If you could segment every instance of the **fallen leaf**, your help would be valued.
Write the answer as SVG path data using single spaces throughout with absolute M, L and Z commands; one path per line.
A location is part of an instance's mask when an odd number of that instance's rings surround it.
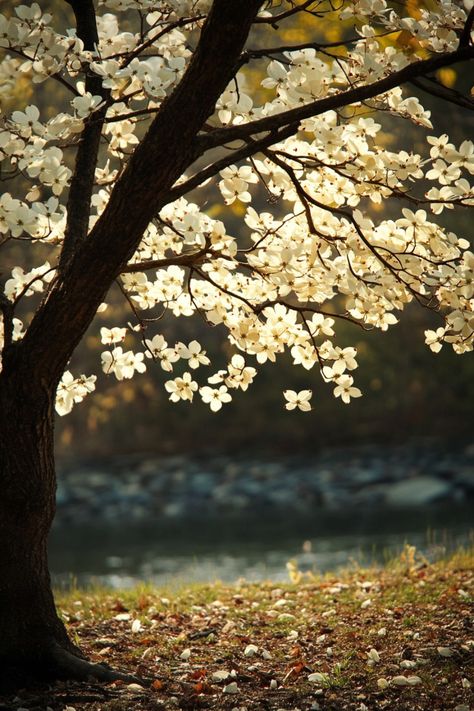
M 300 661 L 300 662 L 297 663 L 291 666 L 284 678 L 284 681 L 290 677 L 299 676 L 306 668 L 304 663 Z

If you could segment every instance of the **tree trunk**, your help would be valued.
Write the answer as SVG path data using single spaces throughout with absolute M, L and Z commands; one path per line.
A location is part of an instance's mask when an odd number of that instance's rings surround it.
M 57 615 L 51 589 L 47 558 L 47 538 L 54 515 L 56 485 L 53 450 L 53 411 L 51 394 L 44 389 L 31 390 L 31 382 L 23 378 L 21 374 L 3 373 L 0 377 L 0 670 L 13 666 L 40 670 L 49 664 L 51 649 L 57 644 L 72 652 L 77 651 L 69 641 L 65 628 Z
M 33 377 L 26 378 L 18 367 L 0 374 L 0 692 L 17 688 L 36 678 L 46 679 L 65 678 L 83 680 L 92 678 L 102 681 L 148 682 L 132 675 L 114 671 L 105 665 L 91 663 L 85 660 L 79 648 L 71 642 L 65 628 L 56 611 L 48 568 L 47 539 L 54 516 L 56 483 L 53 444 L 53 409 L 55 386 L 32 386 Z

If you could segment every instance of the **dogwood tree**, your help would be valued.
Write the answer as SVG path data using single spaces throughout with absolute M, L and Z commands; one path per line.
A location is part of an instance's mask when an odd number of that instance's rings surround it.
M 426 332 L 426 344 L 436 353 L 445 344 L 460 353 L 473 349 L 473 255 L 465 238 L 443 227 L 445 212 L 473 206 L 474 144 L 469 139 L 456 143 L 435 131 L 431 115 L 411 91 L 414 87 L 457 105 L 458 110 L 473 110 L 472 98 L 439 82 L 437 70 L 457 66 L 461 72 L 474 58 L 472 1 L 433 0 L 409 15 L 402 4 L 376 0 L 288 0 L 276 3 L 257 0 L 102 0 L 67 0 L 73 27 L 63 34 L 41 4 L 16 5 L 9 16 L 0 16 L 0 88 L 5 111 L 0 122 L 0 154 L 4 192 L 0 199 L 0 243 L 3 266 L 15 255 L 20 262 L 2 270 L 0 416 L 0 664 L 57 676 L 108 679 L 130 677 L 84 660 L 56 613 L 48 573 L 46 543 L 55 508 L 53 414 L 65 415 L 95 387 L 97 374 L 70 372 L 69 359 L 98 312 L 97 334 L 104 347 L 97 373 L 121 380 L 151 368 L 163 369 L 163 387 L 172 402 L 202 400 L 215 412 L 231 401 L 233 392 L 250 388 L 260 365 L 288 351 L 295 364 L 307 370 L 307 389 L 295 393 L 282 383 L 282 407 L 308 411 L 313 388 L 329 386 L 344 403 L 361 395 L 355 379 L 357 350 L 338 345 L 338 323 L 342 320 L 385 331 L 397 321 L 405 306 L 415 301 L 439 314 L 439 328 Z M 226 368 L 215 369 L 202 342 L 173 342 L 160 323 L 164 311 L 178 318 L 196 318 L 217 327 L 232 347 Z M 38 92 L 47 81 L 55 85 L 63 106 L 52 118 L 42 114 L 34 103 L 13 107 L 17 79 L 27 78 Z M 303 18 L 310 18 L 315 35 L 331 21 L 343 28 L 337 41 L 286 41 L 286 26 L 296 29 Z M 123 323 L 105 322 L 109 290 L 119 289 L 131 313 Z M 205 207 L 211 202 L 244 207 L 241 221 L 213 218 Z M 398 122 L 396 146 L 383 139 L 384 119 Z M 416 151 L 405 138 L 409 122 L 421 128 Z

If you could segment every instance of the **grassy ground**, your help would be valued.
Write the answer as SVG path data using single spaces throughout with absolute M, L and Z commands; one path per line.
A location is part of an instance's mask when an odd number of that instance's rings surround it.
M 450 559 L 432 564 L 420 559 L 408 546 L 401 558 L 381 569 L 354 569 L 320 577 L 300 575 L 296 569 L 289 570 L 294 582 L 281 586 L 273 583 L 193 586 L 174 593 L 145 587 L 128 592 L 76 591 L 59 597 L 59 606 L 71 634 L 90 658 L 153 679 L 150 689 L 121 683 L 105 685 L 64 683 L 22 691 L 16 697 L 4 700 L 8 709 L 35 709 L 109 711 L 180 709 L 276 710 L 376 710 L 474 711 L 474 551 L 462 551 Z

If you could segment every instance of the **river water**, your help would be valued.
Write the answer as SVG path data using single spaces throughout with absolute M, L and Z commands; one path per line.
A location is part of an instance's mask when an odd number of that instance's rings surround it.
M 317 510 L 310 516 L 281 515 L 270 517 L 248 516 L 200 519 L 182 519 L 169 521 L 130 523 L 125 518 L 120 525 L 95 523 L 77 526 L 62 526 L 53 530 L 50 545 L 50 560 L 55 584 L 61 587 L 75 585 L 82 587 L 96 583 L 113 587 L 129 587 L 144 581 L 163 586 L 178 586 L 187 582 L 235 581 L 242 577 L 251 582 L 264 579 L 278 581 L 288 580 L 286 564 L 290 559 L 295 560 L 301 570 L 328 571 L 354 562 L 364 564 L 384 561 L 400 552 L 406 542 L 413 545 L 429 557 L 438 557 L 460 546 L 473 545 L 474 515 L 472 506 L 451 505 L 421 509 L 393 510 L 380 509 L 335 511 Z

